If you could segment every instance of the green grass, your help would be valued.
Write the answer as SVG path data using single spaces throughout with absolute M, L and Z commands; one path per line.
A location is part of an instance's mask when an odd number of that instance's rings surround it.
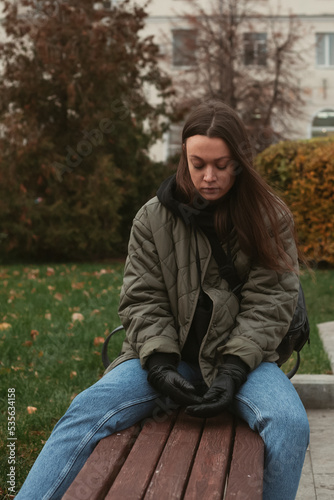
M 332 374 L 331 367 L 326 351 L 325 353 L 322 343 L 318 333 L 317 324 L 329 321 L 334 321 L 334 311 L 333 307 L 334 297 L 334 270 L 319 270 L 314 272 L 314 277 L 307 271 L 301 276 L 301 280 L 305 296 L 311 331 L 310 334 L 310 345 L 306 344 L 301 352 L 301 364 L 297 374 Z M 282 367 L 285 372 L 292 368 L 296 356 L 292 356 L 288 362 Z
M 7 474 L 9 469 L 7 443 L 7 396 L 9 388 L 15 388 L 16 460 L 16 490 L 17 492 L 56 422 L 64 413 L 75 395 L 98 380 L 103 373 L 100 338 L 120 323 L 117 313 L 118 300 L 122 280 L 123 264 L 82 264 L 76 265 L 26 266 L 0 266 L 0 329 L 5 322 L 12 326 L 0 331 L 1 360 L 0 365 L 0 393 L 2 413 L 0 433 L 1 452 L 0 475 L 0 498 L 11 498 L 6 492 Z M 333 320 L 334 271 L 317 271 L 315 283 L 307 272 L 302 278 L 311 324 L 311 345 L 302 350 L 302 363 L 299 373 L 330 373 L 330 364 L 318 336 L 316 323 Z M 119 351 L 123 336 L 120 332 L 110 343 L 109 356 L 113 359 Z M 83 315 L 82 321 L 72 319 L 75 312 Z M 29 413 L 27 407 L 36 407 L 35 413 Z M 291 362 L 283 367 L 289 370 Z
M 101 346 L 96 339 L 120 324 L 117 312 L 119 294 L 122 281 L 123 265 L 59 265 L 49 266 L 54 272 L 46 266 L 31 267 L 15 266 L 0 268 L 0 325 L 7 322 L 11 327 L 0 332 L 1 361 L 0 366 L 0 391 L 2 413 L 0 434 L 1 450 L 0 497 L 4 494 L 8 470 L 6 442 L 7 438 L 7 388 L 15 388 L 16 398 L 16 486 L 18 490 L 53 426 L 66 410 L 75 395 L 98 380 L 102 375 Z M 115 357 L 119 351 L 122 339 L 120 334 L 112 343 L 108 356 Z M 72 321 L 73 313 L 81 313 L 84 317 L 83 321 Z M 30 415 L 27 410 L 30 405 L 38 409 Z

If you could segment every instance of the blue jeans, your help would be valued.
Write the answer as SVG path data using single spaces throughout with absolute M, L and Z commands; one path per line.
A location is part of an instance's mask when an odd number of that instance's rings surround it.
M 73 401 L 65 415 L 58 422 L 32 468 L 16 499 L 21 500 L 39 500 L 60 499 L 76 476 L 100 439 L 124 429 L 153 414 L 158 405 L 167 407 L 175 406 L 168 398 L 163 398 L 147 383 L 147 372 L 141 368 L 139 360 L 135 359 L 122 363 L 103 377 L 95 384 L 78 395 Z M 306 412 L 292 384 L 275 363 L 263 363 L 256 369 L 250 373 L 247 380 L 235 397 L 231 410 L 248 422 L 249 426 L 259 432 L 265 444 L 264 500 L 294 500 L 297 491 L 305 455 L 309 440 L 309 427 Z M 199 368 L 181 361 L 178 369 L 181 374 L 195 385 L 204 384 Z

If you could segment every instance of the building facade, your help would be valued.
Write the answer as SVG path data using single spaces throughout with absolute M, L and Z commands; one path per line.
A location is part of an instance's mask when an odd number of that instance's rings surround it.
M 300 46 L 305 62 L 303 69 L 299 71 L 298 78 L 304 104 L 299 117 L 292 122 L 293 138 L 309 138 L 334 134 L 334 0 L 265 0 L 256 0 L 251 2 L 264 17 L 275 16 L 276 23 L 281 23 L 282 31 L 289 20 L 289 15 L 294 15 L 300 24 L 303 35 Z M 154 35 L 155 42 L 159 45 L 161 54 L 166 56 L 162 64 L 172 77 L 186 67 L 195 63 L 193 48 L 196 33 L 187 23 L 184 13 L 191 13 L 192 0 L 151 0 L 146 10 L 149 15 L 144 32 L 145 35 Z M 244 33 L 244 64 L 248 65 L 251 71 L 266 64 L 266 45 L 268 35 L 261 26 L 252 33 Z M 166 160 L 168 156 L 176 152 L 179 143 L 180 129 L 174 125 L 163 140 L 153 148 L 152 154 L 156 160 Z M 205 0 L 195 2 L 203 7 L 209 9 L 210 3 Z M 144 6 L 146 0 L 137 0 L 137 4 Z M 226 0 L 221 0 L 222 9 Z

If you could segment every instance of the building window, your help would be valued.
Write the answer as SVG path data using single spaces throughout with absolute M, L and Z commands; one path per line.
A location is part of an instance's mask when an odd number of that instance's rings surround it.
M 179 67 L 182 66 L 191 66 L 195 64 L 196 60 L 195 54 L 196 42 L 196 31 L 188 29 L 178 29 L 172 31 L 173 37 L 173 49 L 172 58 L 173 66 Z
M 324 109 L 317 113 L 313 119 L 312 124 L 311 137 L 323 137 L 328 136 L 334 134 L 334 109 Z
M 182 134 L 183 124 L 172 124 L 168 132 L 167 153 L 167 158 L 169 158 L 177 154 L 181 154 L 181 148 Z
M 267 60 L 267 33 L 244 33 L 243 37 L 244 45 L 244 64 L 249 65 L 266 66 Z
M 316 33 L 316 62 L 317 66 L 326 66 L 324 67 L 334 66 L 334 33 Z

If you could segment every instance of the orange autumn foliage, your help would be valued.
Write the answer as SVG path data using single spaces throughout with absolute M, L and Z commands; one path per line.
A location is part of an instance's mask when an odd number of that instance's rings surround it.
M 285 141 L 269 147 L 255 158 L 255 168 L 265 177 L 268 182 L 285 201 L 290 208 L 294 216 L 298 236 L 302 251 L 309 262 L 313 264 L 323 262 L 333 265 L 334 261 L 334 140 L 330 138 L 318 138 L 309 140 Z

